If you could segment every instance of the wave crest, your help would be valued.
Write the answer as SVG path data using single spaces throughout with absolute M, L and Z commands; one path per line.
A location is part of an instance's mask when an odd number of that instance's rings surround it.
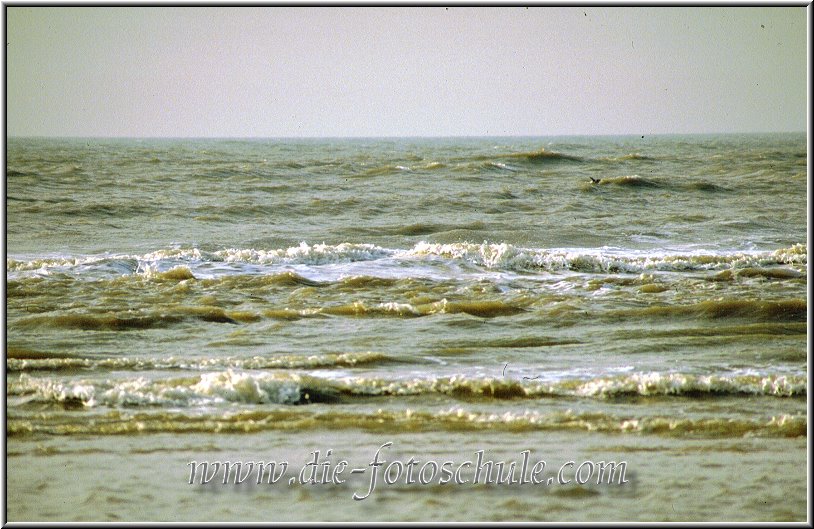
M 508 154 L 506 157 L 520 159 L 533 162 L 560 161 L 582 161 L 582 158 L 576 156 L 570 155 L 555 151 L 549 151 L 542 147 L 539 151 L 521 152 Z
M 407 254 L 418 256 L 435 255 L 452 259 L 461 259 L 485 268 L 524 271 L 534 270 L 615 273 L 641 273 L 647 271 L 678 271 L 739 269 L 786 264 L 806 264 L 806 253 L 795 246 L 790 251 L 780 250 L 774 252 L 693 254 L 661 254 L 657 253 L 629 254 L 619 254 L 607 251 L 597 251 L 523 248 L 504 243 L 498 244 L 485 242 L 481 244 L 463 243 L 447 244 L 420 242 Z M 788 275 L 797 277 L 796 273 Z
M 313 411 L 308 408 L 292 408 L 243 411 L 237 413 L 193 415 L 175 412 L 143 412 L 128 414 L 115 410 L 99 416 L 92 422 L 64 420 L 45 424 L 14 418 L 8 420 L 8 436 L 19 436 L 43 433 L 54 435 L 116 435 L 140 433 L 248 433 L 270 431 L 332 429 L 353 429 L 378 433 L 411 431 L 446 432 L 475 431 L 496 432 L 561 431 L 583 431 L 619 434 L 644 434 L 675 437 L 705 437 L 717 439 L 729 437 L 757 436 L 766 437 L 804 437 L 807 433 L 807 416 L 783 414 L 766 418 L 742 419 L 704 418 L 696 419 L 654 416 L 624 417 L 608 413 L 563 411 L 547 413 L 534 411 L 494 413 L 473 411 L 458 407 L 432 412 L 405 410 L 378 410 L 373 413 L 345 412 L 332 408 L 327 411 Z
M 70 407 L 156 407 L 194 407 L 233 403 L 294 405 L 315 402 L 335 402 L 345 398 L 397 397 L 439 394 L 462 400 L 479 400 L 534 399 L 558 397 L 599 399 L 641 397 L 683 397 L 748 395 L 779 398 L 804 397 L 807 391 L 807 378 L 801 375 L 697 375 L 677 373 L 635 373 L 623 376 L 588 379 L 566 379 L 547 383 L 506 378 L 484 378 L 459 375 L 411 379 L 406 380 L 364 377 L 349 377 L 333 380 L 299 374 L 238 371 L 229 368 L 192 377 L 150 380 L 141 377 L 127 380 L 85 381 L 62 381 L 34 378 L 23 373 L 19 379 L 8 384 L 8 395 L 13 396 L 28 396 L 34 400 Z
M 123 371 L 184 370 L 201 371 L 211 369 L 263 370 L 268 369 L 315 369 L 348 368 L 365 365 L 373 365 L 394 362 L 407 362 L 407 360 L 398 360 L 381 353 L 371 352 L 349 353 L 330 353 L 314 355 L 280 355 L 241 357 L 214 357 L 199 359 L 189 359 L 172 357 L 160 358 L 141 357 L 131 358 L 118 357 L 102 358 L 83 358 L 54 355 L 50 356 L 45 353 L 28 352 L 10 357 L 6 360 L 7 371 L 12 372 L 45 371 L 106 370 Z
M 48 275 L 55 271 L 60 272 L 84 273 L 91 269 L 118 276 L 136 274 L 146 279 L 162 281 L 179 281 L 198 278 L 199 265 L 210 263 L 317 266 L 389 259 L 414 261 L 427 256 L 461 260 L 490 269 L 521 271 L 566 271 L 612 273 L 622 273 L 742 270 L 738 277 L 763 277 L 769 279 L 792 279 L 805 277 L 805 270 L 781 270 L 765 268 L 788 264 L 798 268 L 807 264 L 807 245 L 799 244 L 773 251 L 692 253 L 677 253 L 658 251 L 643 252 L 609 249 L 526 248 L 506 243 L 435 243 L 422 241 L 410 249 L 391 249 L 364 243 L 343 243 L 336 245 L 302 243 L 297 246 L 275 249 L 240 249 L 230 248 L 212 252 L 206 252 L 196 248 L 161 250 L 142 255 L 37 258 L 29 260 L 7 259 L 7 273 L 22 272 L 19 276 L 12 274 L 10 281 L 19 277 Z M 413 235 L 446 228 L 419 223 L 399 228 L 394 233 Z M 221 266 L 214 269 L 216 274 L 241 271 L 235 267 Z M 213 267 L 206 267 L 202 277 L 211 277 Z M 462 228 L 479 229 L 476 223 Z M 300 282 L 312 281 L 298 275 Z
M 260 264 L 274 264 L 278 263 L 319 265 L 333 263 L 374 260 L 391 256 L 394 252 L 371 244 L 342 243 L 338 245 L 317 244 L 312 246 L 302 242 L 299 246 L 273 250 L 235 249 L 228 249 L 214 253 L 225 262 L 244 262 Z

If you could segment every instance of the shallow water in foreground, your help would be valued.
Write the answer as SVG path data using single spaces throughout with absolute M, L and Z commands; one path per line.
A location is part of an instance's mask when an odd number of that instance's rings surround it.
M 794 135 L 362 140 L 99 140 L 9 139 L 7 158 L 7 418 L 8 520 L 197 521 L 431 520 L 536 521 L 801 521 L 806 517 L 807 350 L 806 136 Z M 332 463 L 349 462 L 340 485 L 273 483 L 190 484 L 190 461 L 288 461 L 287 477 L 295 477 L 314 451 L 331 451 Z M 456 484 L 427 462 L 475 463 L 478 452 L 496 463 L 546 460 L 542 484 Z M 626 462 L 626 483 L 601 484 L 573 475 L 574 466 L 602 461 Z M 388 464 L 414 458 L 427 483 L 385 482 Z M 376 489 L 361 502 L 351 497 L 368 489 L 375 451 L 386 443 Z

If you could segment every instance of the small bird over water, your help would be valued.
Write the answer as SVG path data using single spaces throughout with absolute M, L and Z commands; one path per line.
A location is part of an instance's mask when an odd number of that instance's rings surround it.
M 589 176 L 589 177 L 593 184 L 598 184 L 600 183 L 602 179 L 596 179 L 592 177 Z

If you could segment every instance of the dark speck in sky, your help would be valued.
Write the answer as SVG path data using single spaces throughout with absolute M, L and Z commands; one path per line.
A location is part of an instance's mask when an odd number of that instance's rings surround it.
M 761 28 L 764 29 L 765 29 L 765 27 L 762 23 L 761 25 Z

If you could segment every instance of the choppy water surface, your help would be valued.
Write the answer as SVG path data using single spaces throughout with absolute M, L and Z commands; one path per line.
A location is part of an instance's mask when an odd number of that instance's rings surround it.
M 807 353 L 806 138 L 794 135 L 354 140 L 110 140 L 9 139 L 7 155 L 7 403 L 9 519 L 14 520 L 576 520 L 804 520 L 806 511 Z M 545 489 L 434 486 L 385 487 L 363 502 L 352 501 L 350 488 L 288 487 L 218 490 L 187 485 L 189 460 L 286 458 L 300 466 L 312 451 L 331 449 L 363 466 L 387 440 L 405 457 L 469 459 L 479 449 L 507 459 L 530 449 L 553 467 L 569 460 L 627 460 L 635 484 L 623 487 L 567 486 Z

